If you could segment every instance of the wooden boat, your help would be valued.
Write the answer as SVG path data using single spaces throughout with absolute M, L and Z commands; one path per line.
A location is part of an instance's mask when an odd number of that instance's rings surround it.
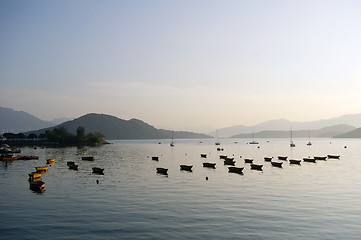
M 55 159 L 47 159 L 46 162 L 47 160 L 47 164 L 51 164 L 55 163 Z
M 226 159 L 228 157 L 225 155 L 220 155 L 219 158 L 222 159 Z
M 224 165 L 234 165 L 235 163 L 236 162 L 232 159 L 228 159 L 228 158 L 224 160 Z
M 278 156 L 278 159 L 281 160 L 287 160 L 288 157 L 286 156 Z
M 314 156 L 314 159 L 317 160 L 326 160 L 327 156 Z
M 153 155 L 152 160 L 157 161 L 159 161 L 159 157 L 155 156 L 154 157 Z
M 180 170 L 189 171 L 191 172 L 192 170 L 193 165 L 180 165 Z
M 4 161 L 13 161 L 18 160 L 18 157 L 17 156 L 9 155 L 4 155 L 0 157 L 1 160 Z
M 28 174 L 29 176 L 29 180 L 39 178 L 41 178 L 41 173 L 39 172 L 33 172 Z
M 295 160 L 291 159 L 289 160 L 290 164 L 300 164 L 301 162 L 301 160 Z
M 95 160 L 94 159 L 94 157 L 92 156 L 86 156 L 82 157 L 82 160 L 91 161 Z
M 253 159 L 244 159 L 244 162 L 247 163 L 253 163 Z
M 42 181 L 31 181 L 29 182 L 30 184 L 30 189 L 34 191 L 44 191 L 45 189 L 44 190 L 45 183 Z
M 271 162 L 273 158 L 274 157 L 264 157 L 264 160 L 267 162 Z
M 271 162 L 272 166 L 282 168 L 282 166 L 283 162 Z
M 303 161 L 306 162 L 311 162 L 316 163 L 316 160 L 313 158 L 303 158 Z
M 253 164 L 250 165 L 252 170 L 257 170 L 262 171 L 262 169 L 263 165 Z
M 213 163 L 205 162 L 203 163 L 203 167 L 211 168 L 215 168 L 216 164 L 217 163 Z
M 202 159 L 203 158 L 207 158 L 207 154 L 201 154 Z
M 328 155 L 326 156 L 330 159 L 339 159 L 340 157 L 340 155 Z
M 34 168 L 38 171 L 36 172 L 47 172 L 48 171 L 48 167 L 46 166 L 41 166 L 40 167 L 36 167 Z
M 229 157 L 228 156 L 225 160 L 231 161 L 234 160 L 234 156 L 233 158 Z
M 229 172 L 241 174 L 243 173 L 243 169 L 245 168 L 241 167 L 228 167 L 229 171 Z
M 165 175 L 168 175 L 168 169 L 164 168 L 156 168 L 157 173 Z
M 78 165 L 74 164 L 72 165 L 68 165 L 69 169 L 76 170 L 78 170 Z
M 39 158 L 39 156 L 19 156 L 19 160 L 38 160 Z
M 67 164 L 67 166 L 75 165 L 75 162 L 73 161 L 68 161 Z
M 92 169 L 93 173 L 100 174 L 104 174 L 104 169 L 96 167 L 93 167 Z

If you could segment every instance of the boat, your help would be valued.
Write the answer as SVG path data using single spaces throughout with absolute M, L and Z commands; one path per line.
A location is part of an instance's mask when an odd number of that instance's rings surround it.
M 41 178 L 41 173 L 39 172 L 32 172 L 28 174 L 29 176 L 29 180 L 40 178 Z
M 271 162 L 273 158 L 274 157 L 264 157 L 264 160 L 267 162 Z
M 314 159 L 317 160 L 326 160 L 327 156 L 314 156 Z
M 103 168 L 93 167 L 92 169 L 93 173 L 100 174 L 102 174 L 103 176 L 104 172 L 104 169 Z
M 152 160 L 157 161 L 159 161 L 159 157 L 155 156 L 154 157 L 153 155 Z
M 253 159 L 244 159 L 244 162 L 247 163 L 253 163 Z
M 203 158 L 207 158 L 207 154 L 201 154 L 202 159 Z
M 224 165 L 234 165 L 235 163 L 236 162 L 232 159 L 228 159 L 228 158 L 224 160 Z
M 170 147 L 174 147 L 175 146 L 174 141 L 174 131 L 172 131 L 172 139 L 170 145 Z
M 11 154 L 5 154 L 7 155 L 2 155 L 0 158 L 0 160 L 5 161 L 13 161 L 18 160 L 18 156 L 15 156 Z
M 94 159 L 94 157 L 92 156 L 84 156 L 80 158 L 82 158 L 82 160 L 90 161 L 93 161 Z
M 75 162 L 73 161 L 68 161 L 67 164 L 67 166 L 75 165 Z
M 229 172 L 234 173 L 243 174 L 243 171 L 244 167 L 228 167 L 229 171 Z
M 219 140 L 218 139 L 218 128 L 216 131 L 216 140 L 215 145 L 219 146 L 220 144 Z
M 165 175 L 168 175 L 168 169 L 164 168 L 156 168 L 157 173 Z
M 29 182 L 30 184 L 30 189 L 34 191 L 37 191 L 41 192 L 46 190 L 44 188 L 45 184 L 43 181 L 31 181 Z
M 219 158 L 222 159 L 226 159 L 228 157 L 225 155 L 220 155 Z
M 180 170 L 189 171 L 191 172 L 192 170 L 193 165 L 180 165 Z
M 47 172 L 48 171 L 48 167 L 46 166 L 38 166 L 40 167 L 36 167 L 34 168 L 38 171 L 36 172 Z
M 263 165 L 253 164 L 250 165 L 252 170 L 257 170 L 262 171 L 262 169 Z
M 282 166 L 283 162 L 271 162 L 272 166 L 282 168 Z
M 303 158 L 303 161 L 306 162 L 311 162 L 316 163 L 316 160 L 313 158 Z
M 326 156 L 330 159 L 339 159 L 340 157 L 340 155 L 328 155 Z
M 224 160 L 232 161 L 230 160 L 234 160 L 234 156 L 233 158 L 229 157 L 228 157 Z
M 217 163 L 213 163 L 205 162 L 203 163 L 203 167 L 211 168 L 215 168 L 216 164 Z
M 278 156 L 278 159 L 281 160 L 287 160 L 288 157 L 286 156 Z
M 301 162 L 301 160 L 297 160 L 291 159 L 289 160 L 290 164 L 300 164 Z
M 259 144 L 259 142 L 255 141 L 254 138 L 254 133 L 252 133 L 252 136 L 253 140 L 248 143 L 251 144 Z
M 69 169 L 76 170 L 78 170 L 78 165 L 74 164 L 72 165 L 68 165 Z
M 309 129 L 309 134 L 308 139 L 309 137 L 309 143 L 308 141 L 307 146 L 311 146 L 312 144 L 310 140 L 310 131 Z
M 46 162 L 47 160 L 47 164 L 51 164 L 55 163 L 55 159 L 47 159 Z
M 290 133 L 291 134 L 290 139 L 290 147 L 295 147 L 296 146 L 292 139 L 292 129 Z
M 19 160 L 35 160 L 39 159 L 39 156 L 19 156 Z

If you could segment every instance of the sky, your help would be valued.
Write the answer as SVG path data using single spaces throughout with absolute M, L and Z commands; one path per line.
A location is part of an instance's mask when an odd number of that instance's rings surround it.
M 253 125 L 264 121 L 283 118 L 293 121 L 309 121 L 332 118 L 347 114 L 361 113 L 361 1 L 337 0 L 252 0 L 246 1 L 214 0 L 142 0 L 116 1 L 108 0 L 56 0 L 52 1 L 2 0 L 0 4 L 0 106 L 30 113 L 44 120 L 50 120 L 61 117 L 76 118 L 88 113 L 105 113 L 124 119 L 138 118 L 154 126 L 177 130 L 213 129 L 238 125 Z

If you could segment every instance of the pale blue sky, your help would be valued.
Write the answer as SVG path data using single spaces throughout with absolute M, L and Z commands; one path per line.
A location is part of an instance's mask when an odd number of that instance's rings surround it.
M 158 127 L 174 129 L 189 129 L 200 126 L 224 127 L 241 124 L 252 125 L 266 120 L 282 118 L 297 121 L 318 120 L 351 113 L 361 113 L 361 1 L 290 1 L 271 0 L 255 1 L 82 1 L 35 1 L 1 0 L 0 5 L 0 94 L 1 106 L 25 111 L 47 120 L 59 117 L 77 117 L 90 112 L 106 113 L 125 119 L 138 118 Z

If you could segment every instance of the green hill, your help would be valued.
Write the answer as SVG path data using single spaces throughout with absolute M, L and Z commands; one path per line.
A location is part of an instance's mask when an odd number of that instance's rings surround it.
M 161 129 L 158 129 L 140 120 L 136 119 L 124 120 L 110 115 L 102 114 L 91 113 L 70 121 L 61 124 L 54 127 L 29 132 L 26 134 L 33 133 L 38 134 L 43 133 L 47 130 L 49 130 L 63 126 L 67 129 L 68 132 L 75 134 L 77 128 L 81 126 L 85 129 L 85 133 L 93 132 L 97 132 L 103 134 L 106 139 L 158 139 L 179 138 L 211 138 L 211 136 L 196 133 L 180 131 L 173 131 Z

